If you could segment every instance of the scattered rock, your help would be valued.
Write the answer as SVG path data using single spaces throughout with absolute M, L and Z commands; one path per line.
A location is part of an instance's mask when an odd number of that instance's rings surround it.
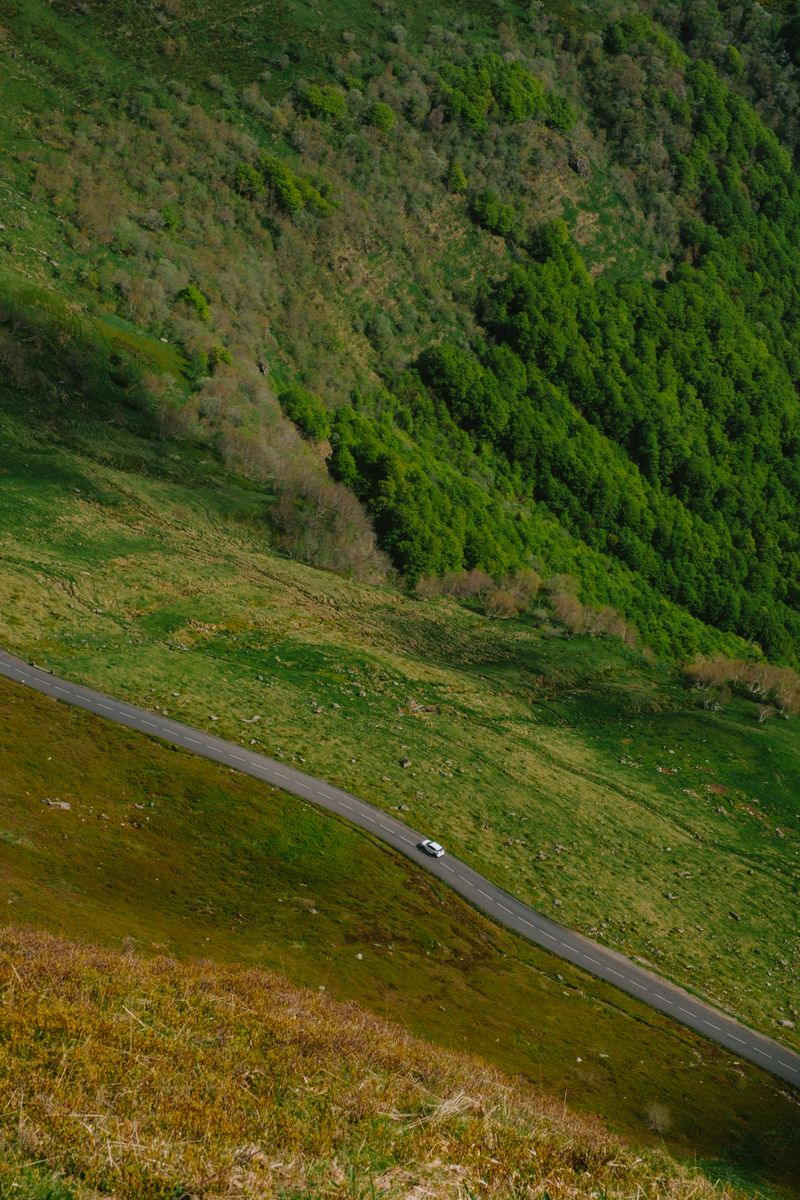
M 782 1028 L 789 1029 L 795 1029 L 795 1023 L 788 1019 L 781 1019 L 778 1023 Z
M 730 909 L 729 916 L 738 923 L 741 919 L 740 916 L 734 911 Z
M 241 723 L 251 724 L 255 723 L 261 720 L 261 715 L 255 715 L 248 719 L 243 718 Z M 215 717 L 211 719 L 216 719 Z
M 61 810 L 67 811 L 71 810 L 71 803 L 57 799 L 45 797 L 42 802 L 49 807 Z
M 407 758 L 402 758 L 400 761 L 400 765 L 403 769 L 407 769 L 411 767 L 411 760 Z
M 590 165 L 588 159 L 576 153 L 572 153 L 569 157 L 568 162 L 569 167 L 581 178 L 588 178 L 590 174 Z
M 359 951 L 356 955 L 357 960 L 363 960 L 363 954 Z

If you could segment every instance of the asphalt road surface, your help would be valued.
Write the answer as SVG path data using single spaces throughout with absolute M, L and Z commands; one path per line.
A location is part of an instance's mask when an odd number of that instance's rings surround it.
M 767 1037 L 753 1031 L 621 955 L 554 922 L 519 901 L 449 854 L 436 860 L 417 848 L 423 835 L 367 803 L 327 783 L 304 774 L 283 763 L 175 721 L 64 680 L 0 650 L 0 673 L 60 700 L 181 747 L 259 779 L 339 815 L 398 850 L 444 882 L 493 919 L 532 942 L 661 1011 L 780 1078 L 800 1088 L 800 1056 Z M 428 830 L 425 835 L 436 836 L 437 830 Z

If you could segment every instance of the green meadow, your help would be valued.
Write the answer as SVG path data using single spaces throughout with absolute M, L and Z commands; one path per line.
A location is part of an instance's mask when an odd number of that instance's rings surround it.
M 361 1005 L 440 1046 L 479 1055 L 486 1062 L 558 1096 L 575 1109 L 600 1114 L 613 1129 L 643 1146 L 662 1145 L 714 1177 L 791 1194 L 799 1163 L 794 1135 L 796 1103 L 782 1084 L 647 1008 L 492 925 L 439 883 L 364 833 L 257 782 L 0 679 L 2 782 L 0 786 L 0 901 L 4 923 L 47 930 L 76 941 L 144 955 L 272 968 L 294 983 Z

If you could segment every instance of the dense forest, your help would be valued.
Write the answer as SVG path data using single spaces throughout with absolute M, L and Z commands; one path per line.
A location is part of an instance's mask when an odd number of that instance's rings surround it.
M 324 24 L 301 5 L 278 5 L 269 29 L 244 7 L 202 44 L 191 33 L 206 11 L 169 0 L 151 20 L 135 2 L 19 6 L 2 0 L 3 136 L 21 146 L 0 179 L 6 208 L 4 313 L 8 329 L 19 316 L 16 275 L 60 292 L 85 313 L 118 352 L 139 355 L 164 432 L 210 443 L 227 463 L 264 481 L 272 498 L 265 524 L 276 544 L 315 563 L 379 579 L 391 567 L 402 584 L 479 567 L 498 578 L 521 568 L 576 574 L 589 601 L 615 604 L 661 652 L 684 655 L 713 645 L 715 630 L 738 635 L 771 657 L 796 662 L 800 633 L 800 346 L 800 189 L 795 159 L 800 149 L 800 23 L 790 4 L 625 2 L 448 7 L 430 16 L 400 4 L 332 9 Z M 75 47 L 86 39 L 92 67 L 76 107 Z M 164 341 L 179 350 L 180 368 L 159 361 Z M 47 77 L 37 113 L 30 87 Z

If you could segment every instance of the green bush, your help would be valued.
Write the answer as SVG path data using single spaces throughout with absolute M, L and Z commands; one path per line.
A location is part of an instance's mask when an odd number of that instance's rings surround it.
M 513 206 L 503 202 L 499 196 L 491 189 L 478 193 L 473 194 L 470 198 L 470 213 L 479 224 L 490 232 L 503 237 L 508 236 L 512 231 L 516 222 L 516 212 Z
M 243 162 L 237 165 L 233 179 L 233 187 L 239 194 L 249 199 L 253 199 L 258 195 L 263 192 L 265 187 L 263 174 L 250 164 Z
M 211 373 L 221 364 L 233 365 L 233 357 L 229 349 L 222 345 L 215 345 L 208 351 L 208 366 Z
M 259 157 L 255 171 L 261 182 L 261 190 L 267 187 L 277 204 L 286 212 L 290 214 L 298 212 L 306 207 L 318 215 L 324 215 L 332 211 L 335 205 L 331 197 L 331 189 L 329 184 L 322 181 L 318 187 L 308 179 L 296 173 L 282 160 L 274 155 L 263 153 Z
M 294 423 L 305 437 L 317 441 L 327 438 L 331 431 L 330 417 L 321 400 L 313 393 L 296 384 L 281 392 L 279 399 L 282 408 L 287 417 Z
M 308 84 L 300 89 L 299 96 L 304 107 L 311 115 L 325 117 L 342 118 L 346 112 L 346 102 L 344 94 L 337 88 L 331 85 Z
M 446 180 L 448 189 L 452 192 L 457 193 L 462 193 L 466 191 L 468 187 L 468 181 L 462 165 L 456 158 L 451 163 L 448 171 Z
M 388 104 L 379 101 L 371 105 L 367 114 L 367 118 L 370 124 L 376 128 L 384 132 L 391 132 L 395 125 L 396 120 L 394 111 Z
M 161 208 L 161 215 L 163 219 L 165 229 L 169 231 L 175 231 L 181 224 L 181 215 L 179 207 L 173 203 L 169 203 Z
M 544 88 L 526 67 L 518 62 L 508 62 L 497 54 L 485 54 L 463 67 L 450 67 L 444 72 L 443 85 L 447 105 L 451 115 L 478 132 L 486 128 L 489 116 L 503 122 L 518 122 L 543 116 L 547 113 L 548 98 Z
M 176 299 L 180 302 L 184 303 L 202 320 L 207 323 L 211 321 L 211 314 L 208 299 L 194 283 L 190 283 L 178 293 Z
M 297 178 L 288 166 L 280 159 L 271 155 L 263 154 L 259 157 L 258 164 L 263 176 L 279 206 L 289 213 L 300 211 L 306 204 L 298 185 Z
M 552 93 L 547 98 L 546 116 L 547 124 L 563 133 L 570 133 L 577 122 L 577 112 L 568 99 Z
M 294 175 L 294 183 L 302 198 L 304 205 L 317 215 L 325 215 L 331 212 L 336 206 L 331 195 L 332 190 L 329 184 L 322 182 L 315 184 L 303 176 Z

